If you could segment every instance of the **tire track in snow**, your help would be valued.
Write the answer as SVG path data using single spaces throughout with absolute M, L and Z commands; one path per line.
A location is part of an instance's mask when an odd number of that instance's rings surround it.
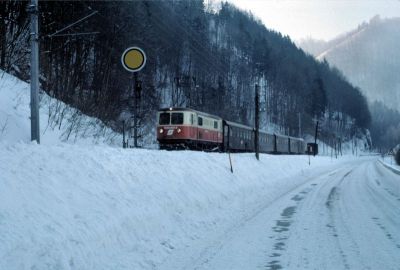
M 317 184 L 313 183 L 312 182 L 311 186 L 303 190 L 297 194 L 290 199 L 295 202 L 295 205 L 284 208 L 280 215 L 280 219 L 276 220 L 276 224 L 272 229 L 277 235 L 269 237 L 271 238 L 275 238 L 275 241 L 273 245 L 273 249 L 271 254 L 269 254 L 270 260 L 265 267 L 269 270 L 278 270 L 283 268 L 279 259 L 282 255 L 285 250 L 286 246 L 286 242 L 289 237 L 290 231 L 290 227 L 294 221 L 293 218 L 296 212 L 297 207 L 306 196 Z
M 383 225 L 378 217 L 372 217 L 372 219 L 377 226 L 382 230 L 385 235 L 386 238 L 391 242 L 399 249 L 400 249 L 400 244 L 396 242 L 396 241 L 393 237 L 392 233 L 390 233 L 384 225 Z
M 279 219 L 277 220 L 275 225 L 272 229 L 275 233 L 275 235 L 269 238 L 275 239 L 272 250 L 272 253 L 268 255 L 271 260 L 264 266 L 268 270 L 276 270 L 285 268 L 287 266 L 283 266 L 280 258 L 283 256 L 287 246 L 287 242 L 290 236 L 290 229 L 291 225 L 295 222 L 294 218 L 297 210 L 299 206 L 303 203 L 303 200 L 307 198 L 307 194 L 311 192 L 317 184 L 312 182 L 312 184 L 295 195 L 291 197 L 291 201 L 293 201 L 297 204 L 291 206 L 287 206 L 282 212 Z M 339 169 L 318 178 L 319 181 L 323 180 L 318 190 L 314 192 L 319 193 L 321 189 L 325 188 L 326 185 L 330 185 L 330 180 L 344 169 Z M 328 204 L 332 204 L 335 196 L 336 196 L 337 188 L 333 188 L 333 191 L 331 190 L 330 198 L 332 202 L 325 201 Z M 350 170 L 342 177 L 340 181 L 337 185 L 338 186 L 343 182 L 344 178 L 350 174 L 352 170 Z M 308 267 L 310 261 L 306 258 L 303 259 L 304 267 Z M 338 243 L 338 245 L 340 252 L 341 257 L 346 256 Z M 347 262 L 345 262 L 346 269 L 350 269 Z
M 380 169 L 387 170 L 380 163 L 376 163 L 374 167 L 376 175 L 381 177 L 382 183 L 376 178 L 375 181 L 383 192 L 379 195 L 379 193 L 370 186 L 367 186 L 370 197 L 375 203 L 385 203 L 394 207 L 390 209 L 398 209 L 395 204 L 397 204 L 400 200 L 399 196 L 394 192 L 387 187 L 385 182 L 389 181 L 388 179 Z M 400 249 L 400 245 L 399 240 L 396 240 L 396 234 L 394 233 L 382 223 L 386 223 L 377 215 L 370 218 L 374 223 L 383 233 L 387 240 L 391 242 L 398 249 Z M 398 219 L 396 219 L 396 211 L 390 211 L 386 209 L 389 207 L 382 207 L 383 211 L 379 213 L 384 216 L 386 220 L 391 221 L 392 227 L 397 228 L 399 227 L 400 223 Z M 384 192 L 387 196 L 383 196 L 382 194 Z
M 265 269 L 269 270 L 290 269 L 387 269 L 400 270 L 397 266 L 400 261 L 395 252 L 400 248 L 393 245 L 400 236 L 394 226 L 400 222 L 397 201 L 383 188 L 387 188 L 395 194 L 397 189 L 397 179 L 392 179 L 384 172 L 374 172 L 373 162 L 348 164 L 336 170 L 311 178 L 301 186 L 280 196 L 275 202 L 269 205 L 243 224 L 228 237 L 225 244 L 211 247 L 213 252 L 209 252 L 193 265 L 203 269 Z M 377 216 L 377 220 L 370 219 Z
M 229 240 L 231 235 L 232 235 L 261 214 L 268 209 L 274 206 L 274 205 L 279 199 L 287 196 L 304 186 L 309 186 L 312 182 L 311 187 L 316 186 L 315 179 L 319 179 L 319 177 L 325 177 L 333 175 L 340 171 L 342 169 L 336 169 L 334 170 L 329 170 L 328 172 L 324 172 L 320 175 L 313 175 L 309 177 L 305 177 L 304 180 L 290 189 L 280 194 L 270 201 L 255 211 L 250 215 L 246 217 L 241 220 L 234 226 L 229 229 L 222 234 L 220 239 L 217 239 L 213 244 L 206 248 L 202 250 L 197 259 L 191 262 L 191 264 L 187 264 L 181 269 L 200 269 L 207 268 L 207 266 L 215 257 L 223 247 L 225 243 L 225 241 Z M 311 191 L 306 188 L 306 189 L 300 192 L 299 197 Z M 282 242 L 276 246 L 278 248 L 282 247 L 283 249 Z M 286 240 L 284 236 L 281 240 Z M 278 257 L 280 255 L 274 254 Z
M 327 207 L 329 215 L 329 223 L 326 225 L 331 232 L 331 235 L 335 238 L 335 242 L 337 246 L 339 249 L 339 253 L 342 259 L 345 269 L 350 269 L 350 267 L 348 259 L 339 240 L 339 234 L 335 220 L 335 211 L 337 207 L 337 202 L 339 201 L 340 189 L 339 185 L 340 186 L 346 178 L 348 176 L 349 176 L 352 171 L 353 170 L 350 170 L 342 177 L 338 184 L 331 188 L 330 193 L 329 191 L 328 197 L 325 203 L 326 208 Z M 353 239 L 352 242 L 355 246 L 355 243 Z M 348 235 L 350 235 L 349 232 Z

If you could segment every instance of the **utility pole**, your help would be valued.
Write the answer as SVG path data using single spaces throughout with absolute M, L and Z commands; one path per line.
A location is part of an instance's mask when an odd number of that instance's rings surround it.
M 255 148 L 255 154 L 258 161 L 259 159 L 259 87 L 257 83 L 255 86 L 255 144 L 254 142 Z
M 123 140 L 123 148 L 126 148 L 125 135 L 125 120 L 122 121 L 122 126 Z
M 314 155 L 315 157 L 317 150 L 317 141 L 319 126 L 319 121 L 317 120 L 316 124 L 315 135 L 314 150 L 313 156 Z
M 134 147 L 137 148 L 138 146 L 138 117 L 140 101 L 141 97 L 141 93 L 142 83 L 138 78 L 138 74 L 136 71 L 134 74 Z
M 316 122 L 315 137 L 315 143 L 314 141 L 315 145 L 317 143 L 318 131 L 319 125 L 319 121 Z
M 301 114 L 299 111 L 298 115 L 298 119 L 299 131 L 298 137 L 301 138 Z
M 31 119 L 31 140 L 36 142 L 40 145 L 40 137 L 39 114 L 39 104 L 38 106 L 39 98 L 39 60 L 38 31 L 38 0 L 32 0 L 27 9 L 27 10 L 31 17 L 30 33 L 31 47 L 31 68 L 30 66 L 31 74 L 31 79 L 30 83 L 31 89 L 30 97 Z

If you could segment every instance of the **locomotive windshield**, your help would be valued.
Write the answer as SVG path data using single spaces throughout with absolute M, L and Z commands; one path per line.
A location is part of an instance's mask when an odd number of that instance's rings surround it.
M 159 124 L 162 125 L 166 125 L 170 124 L 170 113 L 161 113 L 159 119 Z
M 171 118 L 171 124 L 183 124 L 183 113 L 172 113 Z
M 175 113 L 164 112 L 166 113 L 161 113 L 159 119 L 159 125 L 167 125 L 171 124 L 175 125 L 179 124 L 183 124 L 184 116 L 183 118 L 183 113 Z

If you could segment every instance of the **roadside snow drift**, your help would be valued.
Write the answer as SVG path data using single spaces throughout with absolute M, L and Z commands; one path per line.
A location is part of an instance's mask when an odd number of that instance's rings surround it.
M 92 143 L 102 143 L 114 145 L 122 145 L 122 139 L 120 135 L 104 125 L 99 119 L 89 117 L 83 114 L 78 110 L 72 108 L 60 101 L 50 97 L 41 91 L 40 96 L 40 132 L 43 144 L 54 144 L 60 142 L 67 142 L 83 144 Z M 30 85 L 0 70 L 0 141 L 15 142 L 21 141 L 30 142 Z
M 0 143 L 0 269 L 97 269 L 169 269 L 168 265 L 183 265 L 199 254 L 204 246 L 208 245 L 237 223 L 251 216 L 265 204 L 269 204 L 278 196 L 305 181 L 312 169 L 316 173 L 321 166 L 342 162 L 328 158 L 312 158 L 310 167 L 306 156 L 280 156 L 262 155 L 258 163 L 252 154 L 232 154 L 234 173 L 230 172 L 228 155 L 186 151 L 174 152 L 147 150 L 125 150 L 108 147 L 67 145 L 48 146 L 22 143 L 8 144 Z

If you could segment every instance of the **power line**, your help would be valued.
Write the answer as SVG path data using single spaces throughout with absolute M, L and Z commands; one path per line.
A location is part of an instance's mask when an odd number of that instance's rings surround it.
M 50 36 L 52 37 L 56 37 L 71 36 L 76 36 L 89 35 L 93 35 L 101 33 L 99 32 L 84 32 L 82 33 L 77 33 L 61 34 L 54 34 Z
M 97 11 L 95 11 L 90 14 L 84 17 L 69 25 L 59 30 L 52 34 L 46 36 L 51 37 L 56 36 L 58 34 L 64 31 L 81 22 L 91 17 L 97 13 L 99 12 Z

